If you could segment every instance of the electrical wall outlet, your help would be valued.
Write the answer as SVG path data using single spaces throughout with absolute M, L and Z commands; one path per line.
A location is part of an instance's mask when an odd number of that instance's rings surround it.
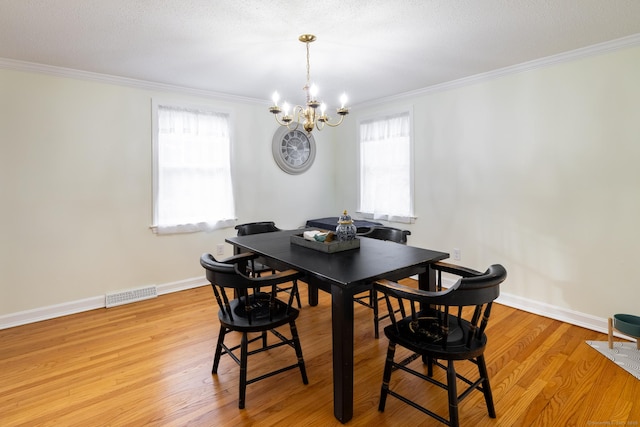
M 458 248 L 454 248 L 453 251 L 453 259 L 457 261 L 460 261 L 461 259 L 461 250 Z
M 224 244 L 217 244 L 217 246 L 216 250 L 217 250 L 216 254 L 219 255 L 224 255 Z

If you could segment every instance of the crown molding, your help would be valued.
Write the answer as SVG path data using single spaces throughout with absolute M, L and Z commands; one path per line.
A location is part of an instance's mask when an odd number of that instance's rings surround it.
M 213 98 L 233 102 L 266 104 L 264 100 L 211 91 L 141 80 L 86 71 L 48 65 L 5 58 L 0 58 L 0 69 L 7 69 L 11 70 L 44 74 L 61 77 L 125 86 L 141 89 L 168 92 L 175 92 L 188 95 L 193 95 L 208 98 Z
M 606 42 L 499 69 L 403 93 L 359 104 L 353 107 L 367 107 L 371 106 L 461 87 L 498 78 L 504 76 L 533 70 L 632 47 L 640 46 L 640 33 Z M 92 72 L 78 70 L 4 58 L 0 58 L 0 69 L 5 69 L 46 74 L 64 77 L 127 86 L 142 89 L 169 92 L 174 92 L 229 101 L 263 105 L 266 101 L 262 99 L 244 97 L 217 92 L 159 83 Z
M 463 78 L 430 86 L 424 88 L 387 97 L 355 105 L 351 108 L 366 107 L 401 100 L 427 94 L 463 87 L 477 83 L 494 79 L 505 76 L 547 67 L 620 50 L 628 48 L 640 46 L 640 33 L 629 36 L 566 52 L 487 72 L 478 74 Z

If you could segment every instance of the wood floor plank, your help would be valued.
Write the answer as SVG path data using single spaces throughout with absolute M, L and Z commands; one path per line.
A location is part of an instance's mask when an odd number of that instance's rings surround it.
M 341 426 L 333 416 L 330 296 L 321 291 L 318 307 L 303 306 L 298 323 L 310 384 L 303 384 L 296 370 L 248 386 L 246 409 L 237 410 L 239 368 L 227 357 L 222 358 L 218 375 L 211 375 L 211 364 L 219 326 L 211 288 L 201 287 L 123 306 L 90 311 L 0 331 L 0 425 L 5 426 L 228 426 L 299 426 Z M 460 404 L 461 424 L 475 426 L 585 425 L 592 424 L 640 425 L 640 382 L 586 344 L 585 340 L 606 341 L 606 335 L 496 304 L 488 330 L 489 342 L 486 357 L 499 418 L 489 419 L 481 394 L 472 394 Z M 391 397 L 383 414 L 377 408 L 387 342 L 383 334 L 379 340 L 374 339 L 371 309 L 354 305 L 355 331 L 354 416 L 349 426 L 439 425 L 433 420 Z M 415 378 L 399 378 L 399 388 L 422 391 L 426 403 L 447 414 L 446 393 Z M 273 365 L 282 356 L 268 351 L 250 362 L 250 371 L 254 373 Z M 475 369 L 460 363 L 460 372 Z

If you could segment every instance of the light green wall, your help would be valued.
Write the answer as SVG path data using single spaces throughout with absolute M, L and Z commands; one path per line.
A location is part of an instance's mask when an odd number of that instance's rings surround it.
M 462 250 L 462 264 L 482 270 L 492 263 L 503 263 L 510 276 L 502 291 L 514 296 L 602 318 L 621 312 L 639 313 L 640 282 L 635 267 L 640 250 L 640 48 L 636 47 L 489 80 L 454 89 L 418 95 L 355 110 L 348 125 L 340 129 L 337 137 L 343 140 L 355 140 L 357 118 L 392 109 L 408 107 L 413 108 L 416 164 L 416 223 L 407 227 L 411 229 L 410 244 L 452 252 L 454 247 Z M 351 165 L 357 154 L 356 147 L 349 145 L 337 168 L 344 204 L 355 210 L 358 174 Z

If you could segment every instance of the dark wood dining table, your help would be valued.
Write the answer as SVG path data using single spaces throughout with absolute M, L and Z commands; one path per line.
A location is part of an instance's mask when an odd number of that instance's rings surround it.
M 331 294 L 334 406 L 334 416 L 344 424 L 353 417 L 354 353 L 354 316 L 353 299 L 354 295 L 370 288 L 373 281 L 384 278 L 394 280 L 418 275 L 420 289 L 435 289 L 435 272 L 429 267 L 432 263 L 448 258 L 448 253 L 404 245 L 396 243 L 363 237 L 359 237 L 361 247 L 342 252 L 326 253 L 290 243 L 292 234 L 301 235 L 305 229 L 299 229 L 226 238 L 227 242 L 244 251 L 251 251 L 264 257 L 270 265 L 277 269 L 293 268 L 305 274 L 304 282 L 309 285 L 309 305 L 318 305 L 318 289 Z

